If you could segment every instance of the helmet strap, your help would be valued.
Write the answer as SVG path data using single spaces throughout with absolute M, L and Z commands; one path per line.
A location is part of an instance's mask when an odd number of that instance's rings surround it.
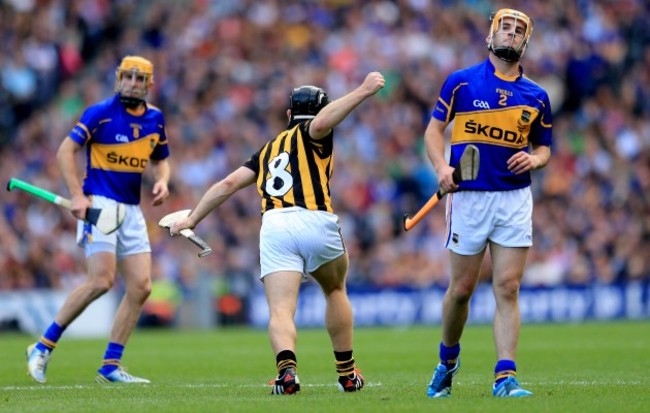
M 503 31 L 503 19 L 507 16 L 502 16 L 490 36 L 489 40 L 488 49 L 493 52 L 496 57 L 504 61 L 512 63 L 513 62 L 518 62 L 523 55 L 527 46 L 528 39 L 526 34 L 518 48 L 503 45 L 495 47 L 494 44 L 494 38 Z M 516 28 L 519 18 L 515 16 L 508 16 L 514 19 L 513 24 Z M 526 29 L 528 29 L 529 22 L 524 21 L 526 25 Z
M 491 46 L 491 50 L 495 56 L 504 61 L 509 62 L 515 62 L 519 61 L 521 57 L 519 53 L 513 47 L 507 46 L 501 46 L 496 48 L 492 47 Z
M 141 105 L 145 105 L 145 100 L 138 98 L 133 97 L 125 96 L 120 93 L 119 97 L 120 101 L 126 108 L 130 109 L 134 109 Z

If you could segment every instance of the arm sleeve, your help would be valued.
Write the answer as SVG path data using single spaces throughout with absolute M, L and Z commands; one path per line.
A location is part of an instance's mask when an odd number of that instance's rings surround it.
M 542 103 L 541 114 L 536 122 L 532 125 L 531 134 L 531 142 L 535 145 L 552 146 L 552 112 L 549 98 L 546 92 L 542 94 L 544 95 L 539 98 Z
M 459 74 L 456 72 L 450 75 L 443 84 L 438 100 L 431 114 L 434 118 L 443 122 L 448 123 L 455 117 L 455 94 L 460 83 Z
M 170 154 L 166 132 L 165 122 L 164 118 L 161 113 L 158 125 L 159 131 L 159 138 L 158 142 L 151 155 L 150 158 L 154 160 L 162 160 L 168 158 Z
M 260 169 L 259 168 L 259 162 L 260 154 L 262 149 L 260 149 L 247 160 L 242 166 L 246 167 L 250 169 L 257 174 Z
M 91 131 L 97 127 L 97 120 L 96 111 L 93 106 L 85 110 L 80 119 L 68 135 L 70 138 L 80 145 L 84 146 L 89 142 L 92 137 Z

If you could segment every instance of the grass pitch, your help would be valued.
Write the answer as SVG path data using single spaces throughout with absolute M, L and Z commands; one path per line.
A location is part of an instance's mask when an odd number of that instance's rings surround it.
M 523 411 L 527 412 L 646 412 L 650 403 L 650 324 L 646 322 L 595 323 L 575 325 L 523 325 L 518 362 L 520 382 L 535 395 L 527 399 L 495 399 L 490 394 L 495 357 L 490 326 L 467 326 L 462 342 L 462 367 L 455 380 L 452 398 L 433 400 L 426 398 L 426 388 L 436 363 L 440 331 L 438 327 L 388 328 L 361 328 L 356 331 L 355 357 L 368 386 L 358 393 L 338 393 L 331 349 L 325 330 L 300 330 L 298 345 L 299 374 L 302 386 L 301 394 L 294 396 L 270 396 L 268 382 L 275 374 L 274 360 L 265 331 L 242 328 L 197 332 L 177 330 L 135 331 L 123 360 L 129 371 L 152 380 L 150 385 L 103 385 L 92 383 L 104 351 L 105 340 L 79 340 L 63 337 L 48 366 L 48 384 L 39 385 L 26 376 L 24 350 L 33 339 L 22 335 L 0 334 L 0 412 L 208 412 L 410 412 L 440 411 L 445 413 Z

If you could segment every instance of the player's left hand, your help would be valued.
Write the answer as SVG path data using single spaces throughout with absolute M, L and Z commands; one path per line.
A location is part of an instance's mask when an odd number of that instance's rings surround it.
M 164 201 L 169 195 L 169 190 L 166 182 L 159 181 L 154 184 L 152 191 L 153 198 L 152 205 L 155 206 L 161 205 Z
M 509 170 L 516 175 L 538 168 L 540 164 L 539 160 L 535 156 L 530 154 L 523 151 L 520 151 L 508 159 L 507 164 Z

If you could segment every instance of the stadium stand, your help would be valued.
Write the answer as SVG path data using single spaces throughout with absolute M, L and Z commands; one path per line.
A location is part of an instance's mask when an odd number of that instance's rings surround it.
M 338 162 L 333 181 L 334 207 L 343 220 L 344 235 L 351 255 L 350 283 L 382 287 L 444 285 L 448 277 L 447 255 L 443 249 L 444 208 L 438 208 L 411 233 L 401 231 L 401 214 L 415 210 L 436 190 L 437 180 L 423 150 L 422 134 L 443 80 L 449 72 L 485 58 L 486 50 L 481 46 L 495 2 L 474 0 L 455 2 L 444 0 L 307 1 L 199 0 L 185 2 L 169 1 L 50 0 L 0 1 L 0 177 L 3 183 L 14 175 L 62 194 L 66 191 L 56 165 L 55 151 L 86 105 L 110 94 L 119 57 L 131 52 L 149 57 L 156 66 L 156 81 L 150 100 L 166 113 L 173 171 L 172 194 L 163 209 L 148 207 L 146 191 L 143 200 L 159 277 L 175 282 L 186 298 L 196 293 L 198 278 L 213 277 L 216 290 L 244 299 L 258 281 L 257 231 L 260 221 L 260 205 L 254 192 L 241 191 L 196 229 L 214 249 L 213 255 L 198 261 L 192 245 L 183 247 L 154 224 L 166 213 L 193 205 L 207 186 L 238 165 L 286 122 L 284 111 L 292 84 L 321 84 L 335 99 L 357 82 L 366 71 L 380 69 L 387 77 L 387 89 L 337 129 Z M 650 28 L 650 5 L 642 0 L 542 1 L 512 1 L 507 4 L 536 16 L 536 28 L 523 66 L 527 74 L 549 91 L 554 111 L 554 152 L 550 165 L 534 178 L 534 242 L 524 283 L 535 286 L 603 284 L 650 279 Z M 83 252 L 74 245 L 75 226 L 70 213 L 22 194 L 5 192 L 0 199 L 0 290 L 67 289 L 84 276 Z

